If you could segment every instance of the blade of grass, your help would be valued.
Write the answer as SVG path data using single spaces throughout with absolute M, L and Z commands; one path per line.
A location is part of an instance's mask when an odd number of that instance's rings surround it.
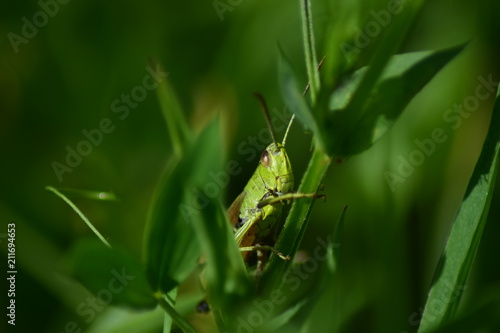
M 500 140 L 500 99 L 498 92 L 487 136 L 480 155 L 469 183 L 462 203 L 454 223 L 443 254 L 436 270 L 436 275 L 426 303 L 419 332 L 428 332 L 450 321 L 455 315 L 473 263 L 487 218 L 493 192 L 499 162 Z
M 196 138 L 194 143 L 186 146 L 186 150 L 178 161 L 173 162 L 158 185 L 150 210 L 145 235 L 144 254 L 147 272 L 154 290 L 159 290 L 166 293 L 175 287 L 187 277 L 197 265 L 197 260 L 200 254 L 199 242 L 197 242 L 191 218 L 203 213 L 203 201 L 196 201 L 196 190 L 211 182 L 210 173 L 220 171 L 220 164 L 222 160 L 220 149 L 219 122 L 216 118 Z M 203 193 L 204 199 L 208 196 Z
M 97 229 L 93 225 L 88 219 L 79 209 L 72 201 L 59 191 L 53 187 L 51 186 L 47 186 L 46 189 L 47 191 L 51 192 L 60 198 L 70 206 L 80 217 L 94 233 L 107 247 L 111 248 L 111 246 Z
M 112 192 L 86 190 L 67 188 L 59 188 L 59 192 L 79 197 L 92 200 L 105 201 L 112 201 L 116 202 L 120 199 Z

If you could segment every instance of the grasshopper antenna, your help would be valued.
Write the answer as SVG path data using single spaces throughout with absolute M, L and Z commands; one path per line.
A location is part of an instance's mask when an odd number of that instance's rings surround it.
M 292 116 L 289 123 L 284 136 L 282 143 L 283 146 L 285 146 L 287 137 L 292 124 L 295 118 L 295 114 L 292 114 Z M 322 66 L 324 61 L 326 57 L 326 55 L 325 55 L 318 64 L 317 68 L 318 72 Z M 310 84 L 308 83 L 305 88 L 303 92 L 303 96 L 305 96 L 309 90 L 310 88 Z
M 258 93 L 254 93 L 254 96 L 258 99 L 260 103 L 265 116 L 268 127 L 270 131 L 273 142 L 276 146 L 277 145 L 276 136 L 275 138 L 275 133 L 270 117 L 266 102 L 262 95 Z
M 282 143 L 283 146 L 285 146 L 287 137 L 290 129 L 295 117 L 295 114 L 292 114 L 292 116 L 287 127 Z

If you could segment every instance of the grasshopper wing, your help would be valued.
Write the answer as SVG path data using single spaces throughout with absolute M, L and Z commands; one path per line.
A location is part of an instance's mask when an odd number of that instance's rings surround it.
M 227 211 L 227 215 L 230 223 L 233 228 L 235 228 L 239 218 L 240 210 L 243 201 L 246 195 L 246 191 L 243 191 L 233 202 Z

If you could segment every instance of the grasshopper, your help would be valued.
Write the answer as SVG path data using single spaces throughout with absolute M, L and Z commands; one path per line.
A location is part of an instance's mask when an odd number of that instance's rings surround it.
M 292 117 L 285 133 L 282 143 L 277 142 L 274 129 L 270 120 L 269 112 L 265 101 L 261 94 L 255 94 L 262 107 L 273 142 L 263 151 L 257 168 L 242 192 L 235 200 L 227 212 L 229 219 L 235 230 L 235 238 L 246 264 L 249 262 L 249 252 L 257 251 L 257 265 L 256 274 L 260 273 L 265 263 L 264 250 L 272 251 L 285 261 L 291 258 L 282 254 L 270 244 L 274 244 L 277 226 L 283 210 L 284 205 L 290 203 L 292 199 L 326 197 L 315 193 L 293 193 L 294 179 L 291 164 L 285 149 L 286 139 L 294 118 Z
M 282 143 L 276 141 L 275 134 L 264 98 L 259 94 L 254 94 L 260 101 L 273 142 L 263 151 L 257 168 L 242 192 L 234 201 L 227 211 L 228 218 L 235 231 L 235 239 L 241 252 L 246 265 L 249 266 L 251 256 L 249 256 L 249 252 L 257 252 L 257 267 L 255 273 L 257 279 L 268 259 L 263 251 L 272 251 L 284 260 L 290 260 L 290 256 L 284 255 L 273 247 L 277 230 L 278 222 L 281 216 L 284 205 L 290 203 L 292 199 L 307 198 L 325 198 L 325 196 L 314 193 L 296 193 L 292 192 L 294 185 L 294 178 L 291 165 L 285 147 L 286 139 L 294 118 L 292 117 L 285 133 Z M 206 301 L 202 300 L 197 307 L 197 312 L 205 313 L 209 312 L 209 307 Z
M 228 218 L 235 230 L 235 238 L 246 264 L 248 264 L 248 252 L 257 251 L 258 260 L 256 274 L 260 273 L 265 263 L 262 250 L 272 251 L 285 260 L 289 260 L 290 256 L 285 256 L 269 244 L 274 244 L 275 240 L 276 230 L 284 205 L 290 203 L 292 199 L 307 198 L 326 198 L 325 196 L 314 193 L 293 193 L 294 183 L 294 178 L 291 165 L 285 147 L 287 136 L 294 119 L 293 114 L 286 130 L 282 143 L 278 143 L 265 100 L 260 94 L 254 93 L 261 105 L 273 142 L 263 151 L 257 168 L 242 192 L 234 201 L 227 211 Z M 322 67 L 325 56 L 318 65 L 318 70 Z M 309 83 L 304 90 L 304 95 L 309 91 Z
M 326 196 L 315 193 L 292 193 L 294 186 L 294 178 L 291 165 L 285 147 L 287 136 L 294 119 L 293 115 L 287 127 L 282 143 L 277 142 L 275 132 L 271 122 L 269 112 L 264 98 L 260 94 L 254 93 L 261 105 L 273 142 L 263 151 L 257 168 L 242 192 L 233 202 L 227 211 L 228 218 L 235 231 L 235 239 L 241 252 L 246 265 L 248 266 L 251 258 L 249 252 L 257 252 L 257 267 L 255 273 L 257 279 L 265 264 L 267 259 L 263 251 L 271 251 L 284 260 L 290 260 L 290 256 L 284 255 L 273 247 L 277 230 L 278 222 L 282 214 L 284 205 L 289 204 L 293 199 L 306 198 L 321 198 L 325 201 Z M 207 313 L 209 309 L 207 302 L 203 299 L 197 306 L 197 312 Z M 309 89 L 309 83 L 303 92 L 304 96 Z M 324 58 L 318 64 L 318 70 L 321 68 Z

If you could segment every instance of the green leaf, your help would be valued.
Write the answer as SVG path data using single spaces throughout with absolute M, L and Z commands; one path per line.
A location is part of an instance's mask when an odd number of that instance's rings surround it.
M 405 3 L 404 10 L 398 15 L 393 17 L 391 24 L 377 37 L 375 42 L 377 46 L 374 53 L 370 58 L 370 66 L 367 70 L 357 89 L 353 92 L 353 97 L 346 109 L 346 113 L 353 119 L 350 123 L 355 123 L 364 116 L 366 108 L 366 104 L 369 100 L 374 88 L 391 57 L 400 47 L 413 22 L 423 6 L 424 0 L 415 0 L 410 2 Z
M 455 220 L 443 254 L 435 274 L 435 278 L 426 303 L 419 332 L 427 332 L 449 321 L 453 318 L 456 312 L 472 266 L 480 241 L 487 218 L 493 192 L 499 162 L 500 140 L 500 99 L 498 92 L 487 136 L 477 163 L 469 183 L 463 200 Z
M 418 52 L 396 55 L 391 58 L 374 87 L 372 92 L 366 102 L 363 110 L 354 111 L 349 109 L 354 95 L 369 70 L 367 67 L 362 68 L 351 75 L 330 97 L 328 107 L 330 111 L 325 120 L 326 133 L 328 133 L 329 153 L 334 156 L 345 157 L 360 153 L 368 148 L 385 134 L 416 94 L 450 61 L 461 52 L 464 46 L 460 45 L 446 50 Z
M 216 189 L 215 195 L 219 196 L 222 190 L 215 185 L 210 177 L 211 174 L 220 170 L 221 156 L 221 143 L 218 120 L 214 120 L 196 139 L 193 144 L 187 146 L 187 150 L 178 161 L 171 162 L 157 190 L 149 216 L 146 234 L 145 253 L 147 274 L 154 289 L 167 293 L 181 282 L 190 274 L 197 264 L 200 253 L 200 248 L 193 228 L 192 217 L 198 215 L 214 193 L 204 193 Z
M 433 333 L 444 333 L 467 332 L 498 332 L 500 329 L 500 301 L 499 297 L 497 288 L 490 290 L 491 293 L 488 297 L 488 301 L 473 305 L 462 314 L 458 319 L 444 325 L 433 331 Z
M 183 192 L 185 184 L 183 180 L 185 163 L 178 163 L 169 164 L 169 169 L 163 177 L 157 192 L 153 200 L 153 206 L 150 210 L 146 234 L 145 247 L 145 254 L 146 270 L 152 286 L 155 290 L 167 293 L 187 277 L 196 265 L 196 260 L 199 255 L 199 247 L 197 242 L 192 242 L 194 234 L 191 226 L 185 222 L 180 214 L 179 209 L 182 202 Z
M 167 78 L 166 78 L 160 82 L 157 88 L 157 96 L 166 124 L 168 128 L 175 155 L 179 158 L 184 151 L 187 144 L 189 144 L 192 138 L 192 134 L 184 115 L 182 108 L 173 88 Z M 159 64 L 154 63 L 153 66 L 159 66 Z
M 234 239 L 234 234 L 227 219 L 226 213 L 219 202 L 211 200 L 203 210 L 202 214 L 198 215 L 197 221 L 193 222 L 199 240 L 206 260 L 205 270 L 201 275 L 206 282 L 208 293 L 208 299 L 211 306 L 221 311 L 228 317 L 224 320 L 226 328 L 232 324 L 233 318 L 232 314 L 248 299 L 252 287 L 240 252 Z M 225 331 L 229 330 L 220 327 L 218 328 Z
M 140 263 L 131 257 L 127 252 L 115 248 L 111 249 L 100 242 L 96 240 L 85 240 L 78 243 L 72 251 L 70 257 L 70 262 L 69 266 L 71 274 L 78 280 L 91 292 L 96 296 L 99 302 L 117 305 L 124 305 L 135 308 L 151 308 L 156 306 L 157 302 L 149 285 L 143 268 Z

